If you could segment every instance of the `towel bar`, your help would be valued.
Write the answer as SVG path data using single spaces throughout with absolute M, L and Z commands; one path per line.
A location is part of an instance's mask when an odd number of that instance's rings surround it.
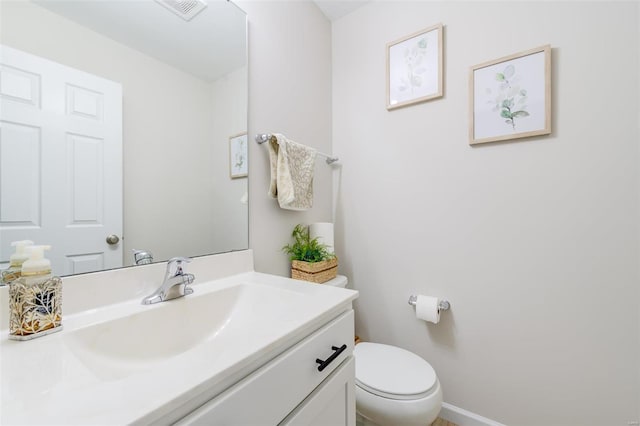
M 256 135 L 255 139 L 258 144 L 262 144 L 268 141 L 273 137 L 275 137 L 271 134 L 259 134 L 257 135 Z M 329 164 L 339 161 L 338 157 L 334 157 L 327 154 L 325 154 L 321 152 L 317 152 L 317 154 L 326 158 L 326 163 Z

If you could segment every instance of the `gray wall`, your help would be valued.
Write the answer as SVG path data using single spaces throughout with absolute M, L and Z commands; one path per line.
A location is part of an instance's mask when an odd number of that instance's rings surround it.
M 638 3 L 624 2 L 374 2 L 333 23 L 333 150 L 343 161 L 336 224 L 336 249 L 342 253 L 341 270 L 361 294 L 357 304 L 357 332 L 366 339 L 401 346 L 420 354 L 432 363 L 443 385 L 446 402 L 511 425 L 624 425 L 639 418 L 639 233 L 638 116 L 639 70 Z M 548 43 L 553 46 L 553 135 L 528 140 L 469 147 L 468 143 L 468 72 L 472 65 Z M 385 108 L 385 43 L 440 22 L 445 25 L 445 98 L 389 112 Z M 450 298 L 452 308 L 437 326 L 417 320 L 407 302 L 409 294 L 427 294 Z
M 250 134 L 279 130 L 294 139 L 340 156 L 344 169 L 336 177 L 336 236 L 342 271 L 362 294 L 357 304 L 357 330 L 364 338 L 406 347 L 427 358 L 440 374 L 447 402 L 511 425 L 623 425 L 638 418 L 639 385 L 638 226 L 638 56 L 638 7 L 631 3 L 495 3 L 375 2 L 335 22 L 332 27 L 310 2 L 237 2 L 249 15 L 250 53 Z M 546 138 L 473 147 L 467 144 L 468 68 L 474 64 L 547 43 L 553 46 L 554 133 Z M 250 144 L 250 245 L 255 251 L 257 271 L 288 275 L 288 262 L 280 250 L 295 223 L 332 220 L 330 172 L 322 162 L 317 162 L 315 207 L 307 213 L 284 212 L 266 194 L 269 176 L 266 147 Z M 440 21 L 445 24 L 445 98 L 389 113 L 384 109 L 385 43 Z M 416 320 L 405 301 L 413 292 L 449 297 L 454 307 L 436 327 Z
M 296 224 L 331 220 L 331 168 L 321 160 L 317 161 L 314 184 L 314 207 L 306 212 L 297 212 L 280 209 L 276 200 L 272 199 L 267 195 L 270 171 L 267 147 L 252 141 L 256 133 L 279 132 L 296 141 L 313 147 L 323 152 L 331 152 L 331 27 L 329 22 L 313 3 L 306 1 L 285 1 L 279 2 L 237 1 L 238 5 L 249 14 L 249 114 L 250 160 L 249 165 L 250 185 L 250 247 L 255 249 L 255 267 L 257 271 L 289 276 L 289 261 L 280 248 L 289 242 L 291 232 Z

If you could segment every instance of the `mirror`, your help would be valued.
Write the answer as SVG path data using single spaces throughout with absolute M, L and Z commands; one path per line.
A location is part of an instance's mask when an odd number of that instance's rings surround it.
M 48 255 L 56 275 L 68 275 L 134 264 L 134 248 L 152 252 L 154 261 L 164 261 L 175 256 L 198 256 L 248 248 L 247 157 L 247 59 L 246 14 L 226 0 L 207 0 L 204 9 L 184 19 L 185 10 L 173 11 L 159 0 L 103 1 L 89 0 L 19 0 L 0 3 L 0 58 L 0 268 L 8 267 L 11 241 L 28 239 L 53 246 Z M 165 3 L 198 5 L 202 0 Z

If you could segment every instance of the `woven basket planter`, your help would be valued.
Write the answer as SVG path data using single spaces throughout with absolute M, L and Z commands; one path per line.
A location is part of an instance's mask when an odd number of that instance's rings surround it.
M 336 277 L 337 273 L 338 263 L 337 258 L 327 260 L 313 263 L 295 260 L 292 261 L 291 270 L 291 278 L 318 283 L 323 283 Z

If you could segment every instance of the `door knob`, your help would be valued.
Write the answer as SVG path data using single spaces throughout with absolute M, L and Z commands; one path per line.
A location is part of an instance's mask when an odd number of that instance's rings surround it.
M 110 245 L 114 245 L 118 244 L 119 240 L 120 240 L 118 236 L 114 234 L 110 234 L 106 239 L 106 242 Z

